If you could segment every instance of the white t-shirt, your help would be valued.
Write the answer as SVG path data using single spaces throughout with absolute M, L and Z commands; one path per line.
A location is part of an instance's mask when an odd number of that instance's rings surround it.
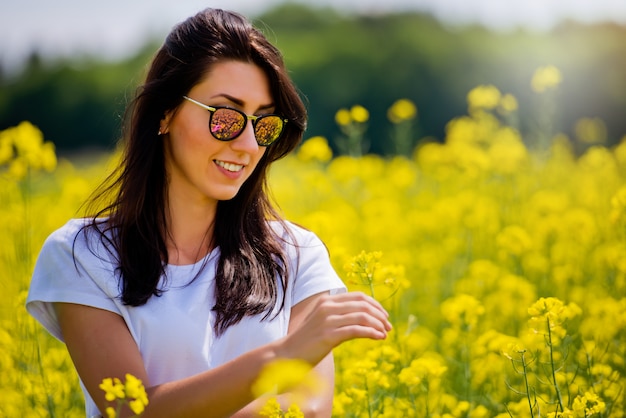
M 138 307 L 127 306 L 122 303 L 114 258 L 103 245 L 98 234 L 79 232 L 85 221 L 76 219 L 70 221 L 48 237 L 39 255 L 33 275 L 26 306 L 27 310 L 55 337 L 63 341 L 58 321 L 51 303 L 56 302 L 78 303 L 114 312 L 123 317 L 140 351 L 151 384 L 156 385 L 190 376 L 218 366 L 255 348 L 286 336 L 292 307 L 309 296 L 328 291 L 335 293 L 345 291 L 345 287 L 331 265 L 326 247 L 314 233 L 288 223 L 297 245 L 285 244 L 290 274 L 284 309 L 261 322 L 262 315 L 245 317 L 237 324 L 230 327 L 219 338 L 213 334 L 215 315 L 212 309 L 214 302 L 215 271 L 220 249 L 215 249 L 202 260 L 192 265 L 166 265 L 166 281 L 162 276 L 158 287 L 165 290 L 160 297 L 151 297 L 146 304 Z M 83 386 L 88 418 L 100 414 L 95 404 Z M 279 285 L 278 301 L 282 299 L 282 286 Z M 198 274 L 198 278 L 189 283 Z

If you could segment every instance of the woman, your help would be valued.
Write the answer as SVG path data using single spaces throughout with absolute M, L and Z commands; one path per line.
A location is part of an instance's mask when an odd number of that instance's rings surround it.
M 377 302 L 359 293 L 348 293 L 332 268 L 325 248 L 315 235 L 284 220 L 271 208 L 265 189 L 268 166 L 294 149 L 301 139 L 306 123 L 306 111 L 285 69 L 280 53 L 240 15 L 209 8 L 175 27 L 153 60 L 146 81 L 132 104 L 121 168 L 102 188 L 94 201 L 112 195 L 105 208 L 84 219 L 72 220 L 48 237 L 37 260 L 26 308 L 55 336 L 65 342 L 83 385 L 88 416 L 99 416 L 108 405 L 99 386 L 104 378 L 134 375 L 145 383 L 150 402 L 143 417 L 253 416 L 262 402 L 251 395 L 251 386 L 263 367 L 274 360 L 295 358 L 308 361 L 327 382 L 326 389 L 299 405 L 307 416 L 330 416 L 332 404 L 333 384 L 332 348 L 352 338 L 384 339 L 391 327 L 385 311 Z

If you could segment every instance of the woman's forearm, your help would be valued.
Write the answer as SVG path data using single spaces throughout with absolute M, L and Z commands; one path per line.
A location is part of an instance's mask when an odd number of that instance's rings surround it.
M 253 401 L 252 385 L 263 367 L 278 358 L 275 344 L 271 343 L 247 353 L 228 363 L 216 368 L 188 378 L 156 386 L 148 389 L 149 404 L 141 418 L 148 418 L 174 417 L 181 418 L 205 418 L 230 416 Z

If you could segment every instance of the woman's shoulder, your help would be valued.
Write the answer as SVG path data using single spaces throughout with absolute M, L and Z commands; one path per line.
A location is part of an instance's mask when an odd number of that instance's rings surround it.
M 300 250 L 305 248 L 326 247 L 316 233 L 299 224 L 286 220 L 284 221 L 271 221 L 270 224 L 273 231 L 288 248 L 296 248 Z
M 107 220 L 95 220 L 88 218 L 72 218 L 49 235 L 45 241 L 42 250 L 70 252 L 75 255 L 81 255 L 86 249 L 96 250 L 98 253 L 97 247 L 103 243 L 102 239 L 103 235 L 109 235 L 104 226 Z
M 275 234 L 279 236 L 287 244 L 299 247 L 321 244 L 321 241 L 317 235 L 312 231 L 300 225 L 290 221 L 284 220 L 282 221 L 270 221 L 270 225 Z

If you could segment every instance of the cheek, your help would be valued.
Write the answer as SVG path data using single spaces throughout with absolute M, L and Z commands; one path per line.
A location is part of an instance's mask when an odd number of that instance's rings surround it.
M 267 148 L 260 147 L 258 152 L 255 156 L 254 160 L 255 166 L 255 171 L 256 169 L 264 158 L 265 155 L 267 151 Z
M 184 124 L 177 124 L 172 127 L 170 135 L 171 146 L 180 153 L 189 154 L 200 154 L 206 151 L 210 150 L 212 141 L 206 136 L 209 135 L 208 128 L 203 125 L 191 123 Z

